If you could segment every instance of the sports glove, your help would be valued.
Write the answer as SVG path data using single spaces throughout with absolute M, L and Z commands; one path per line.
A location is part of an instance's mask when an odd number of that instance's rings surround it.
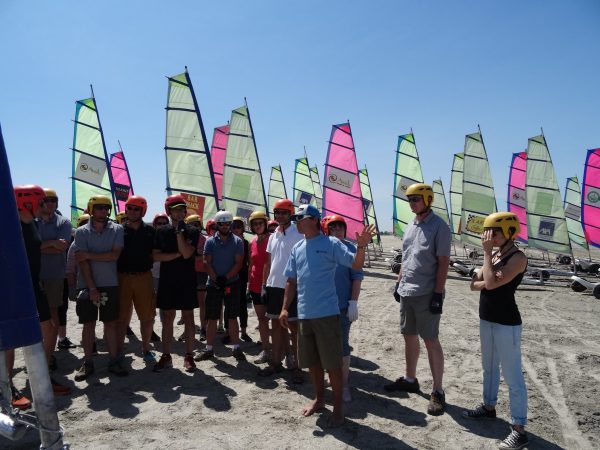
M 352 322 L 356 321 L 358 318 L 358 301 L 356 300 L 350 300 L 349 303 L 348 307 L 347 314 L 348 319 Z

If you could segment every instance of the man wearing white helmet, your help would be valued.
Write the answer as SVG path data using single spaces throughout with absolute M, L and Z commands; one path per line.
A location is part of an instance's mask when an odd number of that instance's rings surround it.
M 207 239 L 204 251 L 205 270 L 208 274 L 206 306 L 207 342 L 206 348 L 195 359 L 199 361 L 211 359 L 214 355 L 213 346 L 217 331 L 217 326 L 223 302 L 227 304 L 225 310 L 226 318 L 229 322 L 229 331 L 230 341 L 233 345 L 232 355 L 239 361 L 246 360 L 245 356 L 240 347 L 239 329 L 237 319 L 239 312 L 240 297 L 239 293 L 240 285 L 238 274 L 243 264 L 244 248 L 242 240 L 230 231 L 234 216 L 228 211 L 219 211 L 215 216 L 217 230 L 215 234 Z

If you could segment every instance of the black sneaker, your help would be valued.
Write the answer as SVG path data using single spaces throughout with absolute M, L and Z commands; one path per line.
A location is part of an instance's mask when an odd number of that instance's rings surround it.
M 214 351 L 212 350 L 208 350 L 205 349 L 201 350 L 200 354 L 195 357 L 194 360 L 197 361 L 202 361 L 212 359 L 214 356 Z
M 246 358 L 241 348 L 237 347 L 232 350 L 232 356 L 238 361 L 246 361 Z
M 200 331 L 199 338 L 200 342 L 205 342 L 206 340 L 206 330 L 202 329 Z
M 64 338 L 59 340 L 57 346 L 58 349 L 62 350 L 66 350 L 78 347 L 67 337 Z
M 445 401 L 445 393 L 440 393 L 436 391 L 433 391 L 430 396 L 429 404 L 427 410 L 427 414 L 435 416 L 441 415 L 444 413 L 446 404 Z
M 153 330 L 150 338 L 151 342 L 160 342 L 161 340 L 161 339 Z
M 496 413 L 495 409 L 491 410 L 485 408 L 483 403 L 472 409 L 462 411 L 462 416 L 466 418 L 478 420 L 481 419 L 496 419 Z
M 108 371 L 120 377 L 123 377 L 129 375 L 129 374 L 128 370 L 124 367 L 123 366 L 120 361 L 115 361 L 111 363 L 110 363 L 108 367 Z
M 418 381 L 415 377 L 415 382 L 410 382 L 406 381 L 404 377 L 400 377 L 392 383 L 384 385 L 384 389 L 389 392 L 398 391 L 403 391 L 407 392 L 416 393 L 420 392 L 420 389 Z
M 246 333 L 242 333 L 241 335 L 241 339 L 246 342 L 253 342 L 252 338 Z
M 502 449 L 513 450 L 518 450 L 524 447 L 529 444 L 528 438 L 526 433 L 520 433 L 513 427 L 510 434 L 502 441 L 498 444 L 498 448 Z
M 81 367 L 78 370 L 74 378 L 76 382 L 77 381 L 82 381 L 86 379 L 91 375 L 94 373 L 94 365 L 92 361 L 85 361 Z
M 126 333 L 127 337 L 132 338 L 130 337 L 135 337 L 135 333 L 133 331 L 130 327 L 127 327 Z

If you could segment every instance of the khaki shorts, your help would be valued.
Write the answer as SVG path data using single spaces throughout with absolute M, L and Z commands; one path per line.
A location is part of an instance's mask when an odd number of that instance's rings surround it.
M 154 319 L 156 312 L 156 302 L 151 271 L 134 274 L 119 273 L 119 319 L 122 321 L 128 321 L 132 313 L 133 306 L 140 321 L 145 321 Z
M 437 339 L 439 334 L 439 326 L 441 314 L 432 314 L 429 309 L 432 293 L 427 295 L 408 297 L 401 297 L 400 320 L 401 333 L 405 335 L 419 335 L 422 339 L 432 340 Z
M 48 280 L 42 280 L 42 285 L 46 294 L 47 299 L 48 303 L 51 308 L 57 308 L 63 305 L 63 301 L 64 279 L 50 279 Z
M 298 354 L 299 366 L 303 368 L 307 368 L 319 366 L 326 370 L 331 370 L 340 368 L 342 364 L 342 358 L 343 354 L 342 345 L 342 336 L 339 315 L 335 315 L 316 319 L 302 319 L 298 320 Z

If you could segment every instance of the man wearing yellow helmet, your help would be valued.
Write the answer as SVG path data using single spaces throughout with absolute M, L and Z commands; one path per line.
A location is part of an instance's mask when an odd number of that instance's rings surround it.
M 449 226 L 432 212 L 433 192 L 431 186 L 423 183 L 415 183 L 407 188 L 406 195 L 411 209 L 415 216 L 414 221 L 408 223 L 404 233 L 402 245 L 402 264 L 393 296 L 400 304 L 400 314 L 401 330 L 405 343 L 406 375 L 383 387 L 388 391 L 420 392 L 420 388 L 415 374 L 420 350 L 419 336 L 425 341 L 433 382 L 433 388 L 427 410 L 429 415 L 439 415 L 445 412 L 445 395 L 443 388 L 444 355 L 438 336 L 449 262 L 451 236 Z
M 77 284 L 79 291 L 76 309 L 79 317 L 79 323 L 83 324 L 82 341 L 84 352 L 84 362 L 75 376 L 75 381 L 84 381 L 94 372 L 94 364 L 92 358 L 96 324 L 98 318 L 103 322 L 106 341 L 110 357 L 108 370 L 118 376 L 124 376 L 128 374 L 117 354 L 117 323 L 119 312 L 117 262 L 124 244 L 123 227 L 108 219 L 112 208 L 112 201 L 108 196 L 98 195 L 90 198 L 87 208 L 92 219 L 85 225 L 76 229 L 74 243 L 76 260 L 79 265 Z
M 511 433 L 500 443 L 499 448 L 510 449 L 519 449 L 529 444 L 524 428 L 527 422 L 527 391 L 521 365 L 521 343 L 522 321 L 515 299 L 515 292 L 522 279 L 527 267 L 527 257 L 513 244 L 520 231 L 519 219 L 513 213 L 499 212 L 487 217 L 484 222 L 484 231 L 482 235 L 482 244 L 484 255 L 483 268 L 472 278 L 471 289 L 480 292 L 480 303 L 479 307 L 481 356 L 483 369 L 483 402 L 473 409 L 463 411 L 463 416 L 471 419 L 496 418 L 495 404 L 496 406 L 500 380 L 500 366 L 505 381 L 508 385 L 512 423 Z M 494 247 L 500 248 L 497 252 L 493 252 Z

